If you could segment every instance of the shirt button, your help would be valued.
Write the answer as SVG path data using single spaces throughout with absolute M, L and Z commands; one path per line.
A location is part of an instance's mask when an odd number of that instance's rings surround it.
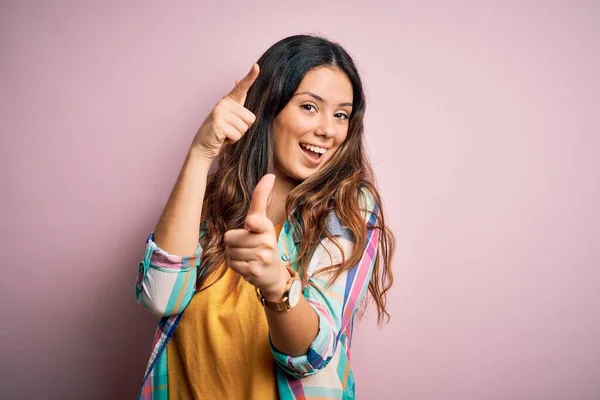
M 289 255 L 286 253 L 287 254 L 283 254 L 281 257 L 283 261 L 288 261 L 289 259 Z

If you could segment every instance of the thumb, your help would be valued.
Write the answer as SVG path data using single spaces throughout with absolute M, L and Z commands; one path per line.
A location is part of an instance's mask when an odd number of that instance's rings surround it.
M 259 74 L 260 68 L 258 64 L 254 63 L 249 71 L 245 77 L 238 81 L 237 80 L 235 86 L 228 95 L 230 98 L 243 106 L 245 102 L 247 94 L 250 88 L 256 80 Z
M 263 176 L 255 188 L 252 197 L 248 212 L 248 215 L 255 215 L 266 216 L 269 195 L 273 189 L 275 181 L 275 174 L 267 174 Z

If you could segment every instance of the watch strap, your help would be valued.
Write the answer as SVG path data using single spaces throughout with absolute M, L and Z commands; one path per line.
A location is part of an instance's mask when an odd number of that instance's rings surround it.
M 292 283 L 297 279 L 299 279 L 299 274 L 288 266 L 286 267 L 291 276 L 287 283 L 281 300 L 277 302 L 268 301 L 262 294 L 259 288 L 256 288 L 257 298 L 261 302 L 262 306 L 272 310 L 280 312 L 285 311 L 290 311 L 292 307 L 289 301 L 289 293 Z

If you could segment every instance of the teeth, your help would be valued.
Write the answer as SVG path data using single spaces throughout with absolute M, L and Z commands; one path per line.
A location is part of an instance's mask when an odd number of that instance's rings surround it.
M 303 143 L 300 143 L 301 146 L 310 150 L 317 153 L 323 154 L 328 150 L 319 147 Z

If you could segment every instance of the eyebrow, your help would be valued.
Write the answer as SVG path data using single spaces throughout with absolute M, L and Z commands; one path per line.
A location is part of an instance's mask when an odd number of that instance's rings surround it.
M 297 93 L 293 96 L 304 95 L 308 95 L 314 98 L 319 101 L 324 102 L 326 102 L 323 98 L 311 92 L 305 91 Z M 352 103 L 346 102 L 344 103 L 340 103 L 339 105 L 340 107 L 347 106 L 352 107 L 353 105 Z

